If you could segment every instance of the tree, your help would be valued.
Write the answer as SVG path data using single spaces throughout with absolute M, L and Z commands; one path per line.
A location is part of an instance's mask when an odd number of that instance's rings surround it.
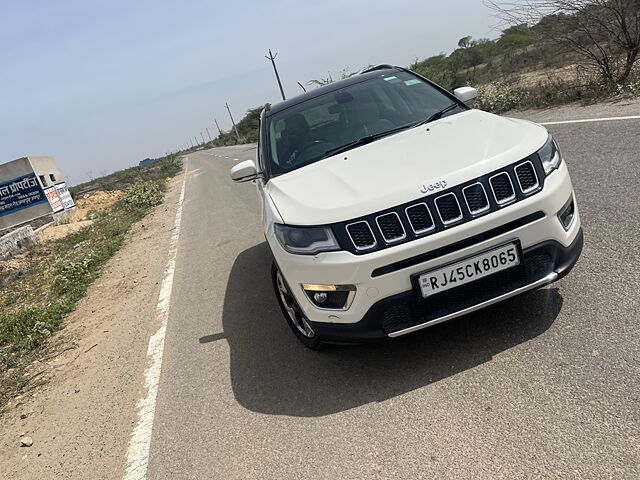
M 607 87 L 613 89 L 619 84 L 627 84 L 640 53 L 640 0 L 523 0 L 519 2 L 506 2 L 491 0 L 484 1 L 493 10 L 498 18 L 512 26 L 531 25 L 538 24 L 537 31 L 541 38 L 547 39 L 565 47 L 596 68 Z
M 464 36 L 466 37 L 462 37 L 458 42 L 458 47 L 461 48 L 467 48 L 471 46 L 472 44 L 472 37 L 470 36 Z

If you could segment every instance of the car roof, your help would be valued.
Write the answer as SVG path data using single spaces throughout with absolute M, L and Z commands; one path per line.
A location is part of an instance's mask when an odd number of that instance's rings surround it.
M 337 81 L 286 100 L 273 105 L 267 105 L 265 113 L 267 117 L 293 106 L 328 93 L 374 78 L 381 76 L 385 76 L 391 73 L 396 73 L 403 69 L 387 65 L 382 65 L 365 71 L 361 74 L 355 75 L 343 80 Z

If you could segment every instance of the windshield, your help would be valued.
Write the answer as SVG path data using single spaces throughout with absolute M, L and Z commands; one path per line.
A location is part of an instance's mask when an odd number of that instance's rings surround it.
M 408 72 L 398 71 L 385 76 L 381 76 L 325 94 L 286 109 L 272 116 L 269 123 L 269 146 L 271 174 L 275 176 L 294 170 L 334 154 L 344 146 L 355 148 L 366 141 L 372 141 L 388 132 L 395 132 L 404 127 L 409 128 L 456 103 L 454 99 L 429 83 Z M 449 109 L 444 115 L 458 113 L 463 107 Z

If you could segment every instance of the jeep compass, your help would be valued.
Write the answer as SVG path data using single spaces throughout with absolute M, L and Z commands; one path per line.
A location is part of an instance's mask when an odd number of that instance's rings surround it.
M 576 200 L 569 174 L 556 142 L 544 127 L 527 121 L 502 117 L 471 108 L 477 92 L 471 87 L 458 88 L 452 94 L 428 80 L 406 69 L 385 65 L 265 108 L 261 113 L 257 159 L 241 162 L 231 169 L 231 178 L 237 182 L 254 181 L 262 201 L 264 234 L 273 254 L 272 281 L 283 315 L 297 337 L 309 348 L 319 348 L 322 344 L 360 342 L 401 336 L 469 313 L 555 281 L 570 271 L 581 253 L 583 238 Z

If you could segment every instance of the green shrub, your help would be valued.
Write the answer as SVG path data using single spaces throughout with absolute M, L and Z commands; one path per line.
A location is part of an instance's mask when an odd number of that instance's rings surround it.
M 617 85 L 616 92 L 615 91 L 616 96 L 640 96 L 640 80 L 630 82 L 624 85 Z
M 518 91 L 505 82 L 492 82 L 492 83 L 478 86 L 478 97 L 474 107 L 494 113 L 501 113 L 519 106 L 522 100 L 522 93 Z
M 127 194 L 124 199 L 125 205 L 130 209 L 147 209 L 162 203 L 163 197 L 163 192 L 155 182 L 139 180 L 129 187 Z
M 82 259 L 77 261 L 71 261 L 61 265 L 54 267 L 57 273 L 54 278 L 52 285 L 53 291 L 59 295 L 64 295 L 80 288 L 83 290 L 86 289 L 86 285 L 94 274 L 94 270 L 97 263 L 95 254 L 91 252 Z
M 61 305 L 55 305 L 43 308 L 39 307 L 23 309 L 13 313 L 0 313 L 0 346 L 11 345 L 15 349 L 27 348 L 32 349 L 42 344 L 45 340 L 51 336 L 52 332 L 58 329 L 62 321 L 63 315 L 69 312 Z

